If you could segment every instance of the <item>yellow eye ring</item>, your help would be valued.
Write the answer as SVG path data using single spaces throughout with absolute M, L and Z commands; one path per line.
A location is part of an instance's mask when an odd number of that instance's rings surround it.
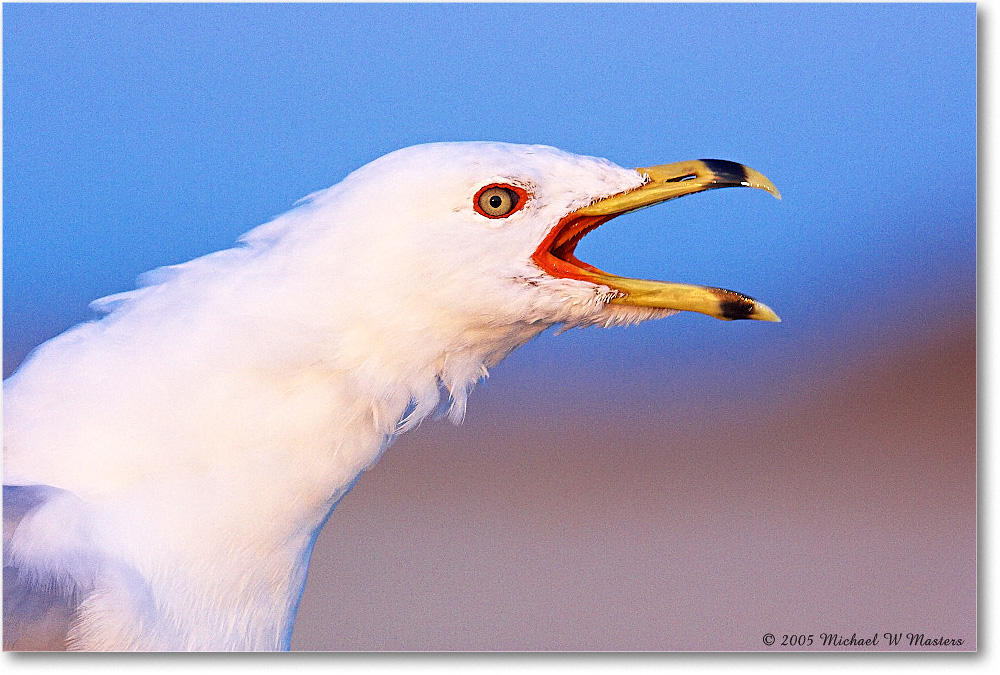
M 473 205 L 476 212 L 488 218 L 503 218 L 507 217 L 522 207 L 527 200 L 527 192 L 521 188 L 505 184 L 491 184 L 480 189 L 476 194 L 473 201 Z

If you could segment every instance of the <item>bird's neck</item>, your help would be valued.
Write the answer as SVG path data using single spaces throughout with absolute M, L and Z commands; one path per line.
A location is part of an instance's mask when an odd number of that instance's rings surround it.
M 135 561 L 125 569 L 98 577 L 76 625 L 76 645 L 88 649 L 287 649 L 314 539 L 335 506 L 396 436 L 436 410 L 450 392 L 453 419 L 460 420 L 469 388 L 495 363 L 544 327 L 533 325 L 486 329 L 475 335 L 436 335 L 423 330 L 398 333 L 390 341 L 375 327 L 360 323 L 359 332 L 320 336 L 303 333 L 303 342 L 277 351 L 267 340 L 266 328 L 233 332 L 229 344 L 204 353 L 196 342 L 170 345 L 183 354 L 175 368 L 157 368 L 157 380 L 149 381 L 148 351 L 163 355 L 162 345 L 119 352 L 121 361 L 94 374 L 93 388 L 101 389 L 104 372 L 119 378 L 97 409 L 81 401 L 67 401 L 66 412 L 109 418 L 85 423 L 84 432 L 110 432 L 107 438 L 80 440 L 101 446 L 101 454 L 68 453 L 65 464 L 55 464 L 53 477 L 40 476 L 38 481 L 68 490 L 98 505 L 100 527 L 107 527 L 107 559 Z M 163 392 L 175 392 L 175 405 L 156 419 L 129 414 L 132 409 L 150 410 L 161 401 Z M 106 492 L 91 492 L 92 485 L 108 486 L 109 476 L 121 481 Z M 121 434 L 121 418 L 139 420 Z M 205 326 L 204 330 L 226 335 L 224 327 Z

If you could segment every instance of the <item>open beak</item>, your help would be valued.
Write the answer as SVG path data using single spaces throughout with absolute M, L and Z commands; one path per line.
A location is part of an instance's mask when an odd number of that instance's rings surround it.
M 616 216 L 682 196 L 711 189 L 740 186 L 763 189 L 780 199 L 780 193 L 766 177 L 751 168 L 725 160 L 703 159 L 635 169 L 648 180 L 639 188 L 607 197 L 565 216 L 550 232 L 533 255 L 533 261 L 548 273 L 559 278 L 571 278 L 607 286 L 619 293 L 610 302 L 616 304 L 699 312 L 724 320 L 751 319 L 776 322 L 780 320 L 774 311 L 762 303 L 740 293 L 720 288 L 626 278 L 607 273 L 577 259 L 574 254 L 576 246 L 586 234 Z

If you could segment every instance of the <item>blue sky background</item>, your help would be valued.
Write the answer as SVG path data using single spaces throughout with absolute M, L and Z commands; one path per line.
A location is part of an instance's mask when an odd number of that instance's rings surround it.
M 6 5 L 3 9 L 3 178 L 4 372 L 7 376 L 32 346 L 91 316 L 89 300 L 132 287 L 137 274 L 232 245 L 237 236 L 371 160 L 398 147 L 439 140 L 493 140 L 548 144 L 633 167 L 708 156 L 744 162 L 768 175 L 784 194 L 781 203 L 758 191 L 726 190 L 699 195 L 613 221 L 581 244 L 580 257 L 615 273 L 728 287 L 762 299 L 783 317 L 782 325 L 721 322 L 695 314 L 627 329 L 575 331 L 534 341 L 500 369 L 531 374 L 556 358 L 566 369 L 565 379 L 601 376 L 610 381 L 661 380 L 716 387 L 721 395 L 742 395 L 750 388 L 778 391 L 789 378 L 828 364 L 849 364 L 857 351 L 975 311 L 976 181 L 975 5 L 639 5 L 376 5 Z

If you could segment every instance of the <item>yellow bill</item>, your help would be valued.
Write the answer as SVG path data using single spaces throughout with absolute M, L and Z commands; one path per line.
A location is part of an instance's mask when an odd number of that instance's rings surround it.
M 608 286 L 620 293 L 610 303 L 698 312 L 724 320 L 748 319 L 777 322 L 780 318 L 767 305 L 740 293 L 720 288 L 677 283 L 626 278 L 607 273 L 577 259 L 574 253 L 576 246 L 585 235 L 600 225 L 617 216 L 685 195 L 717 188 L 742 186 L 765 190 L 780 199 L 780 194 L 771 181 L 755 170 L 730 161 L 703 159 L 636 169 L 648 179 L 638 188 L 607 197 L 567 215 L 555 226 L 533 255 L 535 262 L 547 272 L 557 277 L 579 279 Z

